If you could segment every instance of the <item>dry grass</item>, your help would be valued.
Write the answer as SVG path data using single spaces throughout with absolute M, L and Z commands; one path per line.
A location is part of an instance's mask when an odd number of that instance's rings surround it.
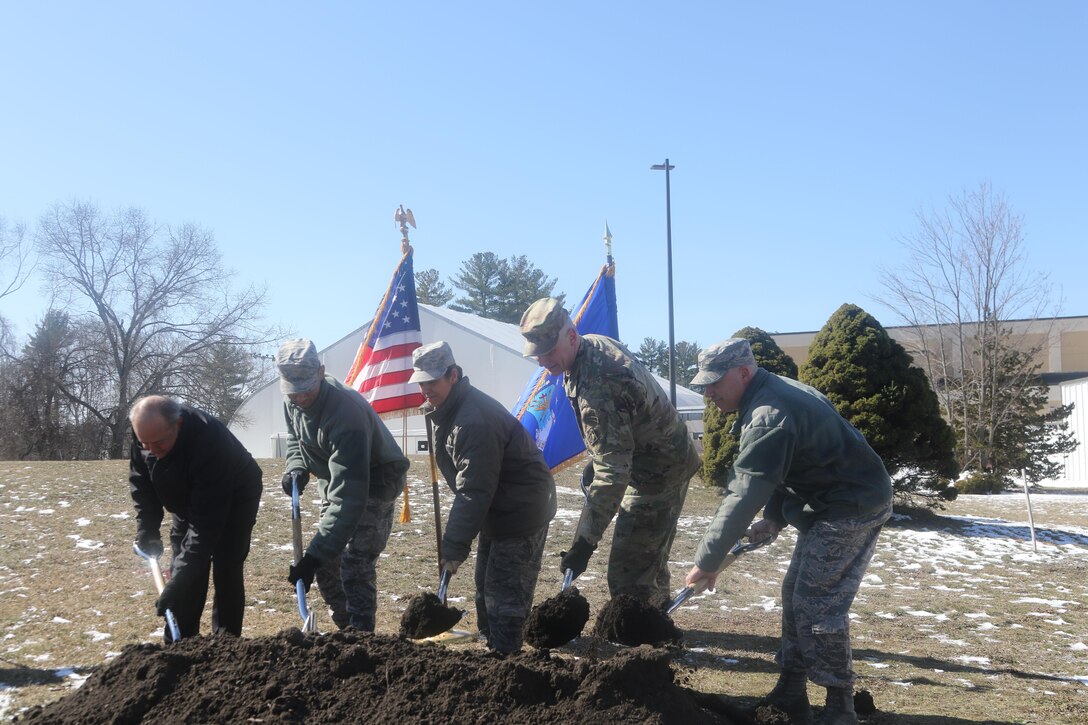
M 1027 541 L 1027 527 L 1000 524 L 1026 520 L 1022 496 L 962 497 L 940 516 L 922 516 L 888 525 L 854 610 L 853 633 L 860 687 L 871 690 L 880 711 L 870 723 L 1088 723 L 1088 528 L 1088 495 L 1036 500 L 1035 519 L 1040 530 L 1038 554 Z M 130 550 L 134 529 L 124 461 L 30 463 L 0 462 L 0 620 L 0 715 L 12 716 L 27 706 L 63 697 L 79 677 L 102 665 L 128 644 L 159 640 L 162 623 L 153 614 L 153 584 L 145 566 Z M 721 577 L 719 591 L 694 600 L 673 617 L 686 632 L 685 651 L 678 657 L 680 676 L 695 688 L 742 698 L 757 698 L 773 685 L 779 616 L 776 606 L 779 582 L 792 548 L 788 532 L 774 546 L 747 555 Z M 282 462 L 264 459 L 266 490 L 247 567 L 246 637 L 265 636 L 299 623 L 293 591 L 284 579 L 291 554 L 289 504 L 278 488 Z M 437 586 L 431 486 L 425 458 L 412 463 L 412 522 L 397 525 L 380 567 L 378 631 L 394 634 L 408 597 Z M 558 552 L 569 543 L 581 501 L 574 469 L 559 475 L 561 513 L 553 523 L 537 593 L 538 601 L 559 591 Z M 673 551 L 675 585 L 687 569 L 697 542 L 718 501 L 717 492 L 694 483 Z M 604 553 L 597 553 L 579 584 L 596 612 L 605 601 Z M 471 612 L 463 624 L 472 629 L 471 576 L 467 571 L 455 577 L 449 593 Z M 606 656 L 615 646 L 585 636 L 566 649 L 569 656 Z M 317 503 L 307 496 L 306 525 L 313 524 Z M 319 606 L 318 628 L 332 626 Z M 965 521 L 952 516 L 972 516 L 996 522 Z M 442 484 L 444 508 L 451 498 Z

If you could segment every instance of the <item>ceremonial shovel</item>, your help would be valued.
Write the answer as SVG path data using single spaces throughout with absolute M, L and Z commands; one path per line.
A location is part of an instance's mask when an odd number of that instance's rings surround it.
M 140 549 L 138 544 L 134 542 L 133 549 L 136 554 L 148 562 L 158 592 L 160 596 L 165 588 L 165 583 L 161 571 L 157 557 L 149 554 Z M 173 641 L 177 642 L 180 638 L 179 630 L 174 613 L 169 609 L 165 609 L 165 618 L 171 634 Z
M 296 565 L 304 556 L 302 537 L 300 503 L 296 472 L 292 471 L 292 521 L 294 557 Z M 306 596 L 306 587 L 301 578 L 296 583 L 296 593 L 299 612 L 303 622 L 302 631 L 307 634 L 316 632 L 315 613 L 307 607 Z
M 720 572 L 726 568 L 742 554 L 762 547 L 773 542 L 777 537 L 777 533 L 755 542 L 743 543 L 739 540 L 726 556 L 718 571 Z M 693 595 L 700 593 L 707 587 L 701 582 L 695 587 L 686 586 L 679 591 L 666 608 L 666 614 L 671 614 Z

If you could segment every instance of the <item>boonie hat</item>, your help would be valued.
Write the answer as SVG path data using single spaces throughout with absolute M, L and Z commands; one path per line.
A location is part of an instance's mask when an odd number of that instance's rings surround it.
M 527 357 L 545 354 L 557 346 L 560 331 L 570 320 L 569 315 L 557 298 L 548 297 L 536 300 L 524 313 L 520 323 L 520 330 L 526 341 L 523 355 Z
M 315 347 L 309 339 L 302 338 L 289 340 L 283 343 L 276 354 L 276 364 L 280 377 L 280 387 L 283 394 L 306 393 L 313 389 L 322 379 L 322 365 Z
M 693 386 L 704 386 L 709 385 L 717 381 L 733 368 L 755 364 L 755 360 L 748 340 L 743 338 L 733 338 L 713 344 L 701 351 L 698 356 L 698 373 L 689 384 Z
M 417 348 L 413 351 L 413 365 L 414 371 L 408 382 L 412 383 L 427 382 L 442 378 L 450 367 L 456 364 L 452 351 L 448 343 L 444 341 L 437 341 Z

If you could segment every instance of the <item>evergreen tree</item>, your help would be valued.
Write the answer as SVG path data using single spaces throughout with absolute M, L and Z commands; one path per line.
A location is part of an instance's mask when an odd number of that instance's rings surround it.
M 451 281 L 463 293 L 450 308 L 455 310 L 505 322 L 517 323 L 526 309 L 536 300 L 543 297 L 555 296 L 562 302 L 566 295 L 553 293 L 556 278 L 549 278 L 523 255 L 502 259 L 492 252 L 480 252 L 463 262 L 460 271 Z
M 1069 416 L 1073 409 L 1073 404 L 1048 408 L 1048 388 L 1039 382 L 1038 373 L 1041 365 L 1035 361 L 1040 349 L 1026 352 L 1002 345 L 1000 352 L 977 350 L 974 355 L 987 355 L 996 361 L 997 367 L 987 378 L 992 381 L 988 391 L 978 394 L 989 401 L 987 409 L 995 412 L 981 417 L 981 424 L 969 427 L 956 426 L 956 436 L 972 453 L 959 453 L 963 458 L 977 460 L 983 472 L 995 475 L 1005 482 L 1019 477 L 1022 471 L 1030 483 L 1061 475 L 1063 467 L 1059 457 L 1076 449 L 1077 442 L 1069 431 Z M 983 390 L 984 386 L 969 380 L 966 387 L 971 390 Z M 1024 371 L 1029 373 L 1025 381 Z
M 697 373 L 699 348 L 698 342 L 681 341 L 676 343 L 674 354 L 674 362 L 676 369 L 675 381 L 678 385 L 687 386 Z M 667 353 L 666 355 L 666 369 L 665 376 L 668 377 L 667 362 Z
M 650 337 L 645 337 L 635 355 L 635 356 L 647 369 L 654 373 L 660 374 L 663 366 L 667 375 L 668 355 L 668 348 L 666 342 Z
M 452 300 L 455 294 L 442 280 L 439 271 L 433 268 L 420 271 L 415 273 L 415 278 L 417 297 L 418 302 L 438 307 L 442 307 Z
M 505 273 L 505 261 L 492 252 L 480 252 L 463 262 L 457 275 L 452 278 L 453 285 L 464 293 L 449 307 L 457 311 L 470 313 L 486 318 L 497 319 L 502 309 L 502 283 Z
M 717 486 L 724 486 L 730 469 L 738 451 L 738 442 L 730 431 L 736 419 L 736 413 L 723 413 L 712 403 L 707 402 L 704 412 L 704 450 L 702 474 L 704 481 Z M 757 365 L 773 373 L 794 379 L 797 379 L 798 369 L 793 359 L 780 348 L 771 335 L 761 329 L 753 327 L 744 327 L 733 334 L 732 338 L 743 338 L 749 341 Z
M 809 358 L 800 371 L 800 380 L 824 393 L 847 420 L 860 430 L 874 450 L 880 455 L 892 477 L 896 493 L 907 496 L 928 491 L 942 493 L 959 470 L 954 454 L 953 432 L 941 416 L 939 402 L 924 372 L 913 364 L 911 357 L 899 343 L 892 339 L 876 319 L 856 305 L 844 304 L 831 317 L 814 339 L 809 349 Z

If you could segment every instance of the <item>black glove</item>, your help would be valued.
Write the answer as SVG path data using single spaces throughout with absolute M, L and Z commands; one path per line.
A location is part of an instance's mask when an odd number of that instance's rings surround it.
M 575 577 L 579 576 L 586 570 L 589 558 L 596 549 L 596 545 L 590 545 L 586 539 L 578 537 L 569 551 L 565 551 L 561 552 L 561 571 L 571 570 Z
M 135 542 L 136 546 L 147 555 L 153 558 L 157 558 L 161 556 L 164 550 L 163 543 L 158 534 L 146 533 L 138 533 Z
M 165 616 L 166 610 L 169 609 L 176 614 L 177 610 L 177 604 L 180 600 L 185 586 L 181 577 L 175 576 L 168 581 L 156 602 L 156 610 L 159 617 Z
M 297 485 L 300 496 L 309 480 L 309 471 L 304 469 L 293 469 L 295 470 L 285 472 L 282 478 L 281 483 L 284 493 L 288 496 L 292 496 L 292 473 L 297 474 Z
M 581 475 L 580 486 L 583 494 L 587 499 L 589 495 L 589 490 L 594 478 L 594 469 L 593 462 L 591 461 L 586 464 Z
M 321 565 L 317 559 L 308 554 L 304 554 L 298 563 L 290 566 L 288 580 L 294 586 L 300 579 L 303 581 L 305 590 L 308 592 L 313 582 L 316 571 Z

